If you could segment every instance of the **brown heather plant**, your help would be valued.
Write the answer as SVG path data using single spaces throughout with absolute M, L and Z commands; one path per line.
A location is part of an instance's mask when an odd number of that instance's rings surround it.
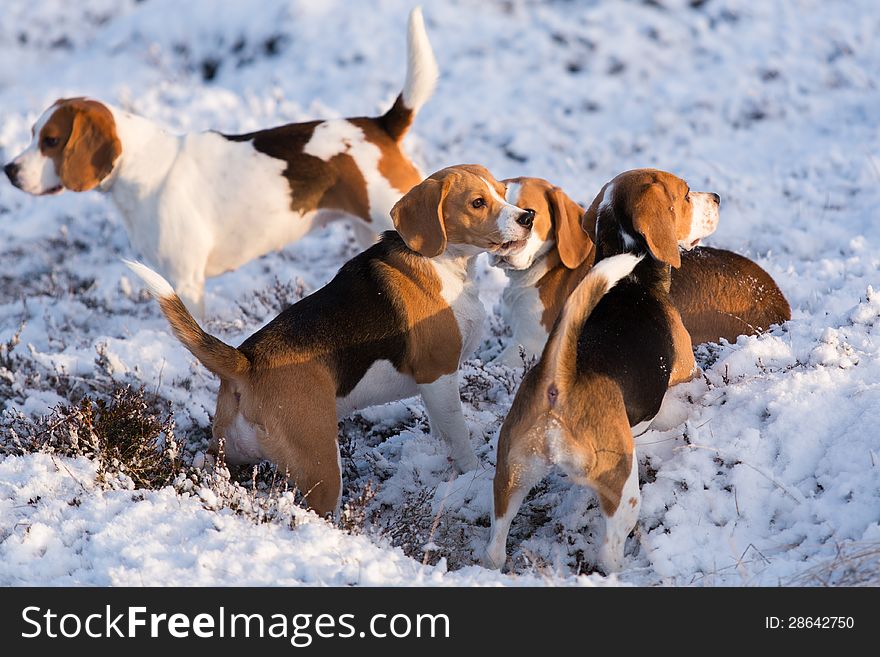
M 20 413 L 7 413 L 0 434 L 0 453 L 17 454 L 44 452 L 67 456 L 84 456 L 98 462 L 98 483 L 110 486 L 125 478 L 130 479 L 134 487 L 156 489 L 169 484 L 178 472 L 180 447 L 174 433 L 174 422 L 169 403 L 148 396 L 143 390 L 127 386 L 114 389 L 107 400 L 85 395 L 78 404 L 62 404 L 52 408 L 48 415 L 32 418 Z
M 857 587 L 880 587 L 880 542 L 852 542 L 838 546 L 835 557 L 808 570 L 786 583 L 796 586 Z

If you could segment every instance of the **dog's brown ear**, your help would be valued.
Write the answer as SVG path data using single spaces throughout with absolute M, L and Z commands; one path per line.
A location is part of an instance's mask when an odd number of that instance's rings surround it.
M 434 257 L 446 250 L 447 237 L 443 211 L 443 203 L 452 182 L 453 175 L 448 175 L 441 180 L 429 177 L 414 187 L 392 207 L 391 216 L 395 227 L 409 248 L 427 257 Z
M 583 214 L 581 218 L 581 227 L 595 245 L 597 241 L 596 230 L 599 206 L 603 202 L 605 195 L 610 183 L 606 183 L 597 195 L 587 210 Z M 607 200 L 610 204 L 610 199 Z
M 582 227 L 581 221 L 584 210 L 559 188 L 554 188 L 548 192 L 548 202 L 553 218 L 556 242 L 560 258 L 565 267 L 572 269 L 579 267 L 587 257 L 592 249 L 593 243 Z
M 62 153 L 58 171 L 63 187 L 73 191 L 88 191 L 97 186 L 112 170 L 113 164 L 121 152 L 121 145 L 116 133 L 115 122 L 110 111 L 103 104 L 94 101 L 76 99 L 68 102 L 57 111 L 72 112 L 72 122 L 69 137 Z
M 643 236 L 652 255 L 657 259 L 667 263 L 676 268 L 680 268 L 681 262 L 677 238 L 675 231 L 674 213 L 669 199 L 662 186 L 656 183 L 651 183 L 645 187 L 633 201 L 630 210 L 633 227 L 635 231 Z

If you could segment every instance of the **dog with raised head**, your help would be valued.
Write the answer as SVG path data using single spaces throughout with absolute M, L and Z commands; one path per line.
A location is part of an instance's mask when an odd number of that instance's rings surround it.
M 521 346 L 527 359 L 540 355 L 550 332 L 568 296 L 590 270 L 595 260 L 595 247 L 586 232 L 581 229 L 581 219 L 586 211 L 561 189 L 540 178 L 523 177 L 501 181 L 507 184 L 509 202 L 535 211 L 534 226 L 526 247 L 514 255 L 492 257 L 493 264 L 505 270 L 509 282 L 502 295 L 501 314 L 513 333 L 510 343 L 497 360 L 511 367 L 522 365 Z M 792 314 L 788 302 L 772 277 L 752 260 L 727 250 L 699 246 L 681 252 L 681 267 L 673 270 L 670 297 L 691 337 L 694 345 L 725 339 L 733 343 L 739 335 L 752 335 L 789 320 Z M 590 214 L 590 224 L 596 219 Z
M 690 338 L 669 296 L 671 269 L 681 267 L 679 244 L 692 245 L 713 232 L 718 222 L 719 197 L 714 193 L 692 192 L 683 180 L 659 170 L 642 169 L 623 173 L 604 186 L 586 215 L 594 218 L 590 238 L 596 246 L 596 263 L 568 297 L 537 364 L 526 374 L 501 429 L 498 443 L 491 536 L 485 555 L 485 565 L 500 569 L 506 560 L 506 542 L 511 522 L 529 491 L 556 465 L 575 482 L 595 489 L 605 521 L 605 534 L 598 556 L 598 566 L 607 573 L 622 568 L 624 541 L 636 523 L 641 503 L 633 437 L 654 418 L 669 387 L 692 377 L 695 367 Z
M 224 440 L 227 459 L 233 463 L 251 463 L 266 459 L 289 471 L 299 490 L 308 491 L 307 503 L 321 515 L 338 507 L 342 488 L 337 439 L 337 420 L 358 409 L 420 394 L 426 408 L 432 433 L 446 441 L 454 467 L 462 473 L 478 466 L 459 401 L 458 366 L 473 350 L 481 337 L 485 313 L 474 279 L 475 260 L 481 252 L 509 255 L 525 245 L 534 215 L 504 201 L 505 189 L 485 168 L 471 164 L 442 169 L 414 187 L 390 211 L 397 231 L 386 231 L 379 242 L 345 264 L 329 284 L 288 308 L 236 348 L 202 331 L 171 286 L 155 272 L 135 262 L 129 265 L 146 282 L 181 343 L 221 380 L 213 426 L 214 441 Z
M 34 196 L 96 189 L 109 193 L 120 211 L 133 248 L 170 280 L 189 310 L 204 317 L 203 290 L 206 277 L 216 276 L 298 239 L 315 227 L 341 217 L 351 219 L 364 248 L 390 227 L 389 212 L 397 200 L 423 177 L 401 149 L 401 142 L 415 116 L 434 91 L 438 72 L 419 8 L 410 13 L 407 40 L 408 57 L 405 87 L 391 108 L 382 116 L 297 123 L 240 135 L 227 135 L 215 132 L 174 135 L 153 122 L 97 100 L 73 98 L 58 100 L 36 120 L 31 145 L 4 167 L 11 183 Z

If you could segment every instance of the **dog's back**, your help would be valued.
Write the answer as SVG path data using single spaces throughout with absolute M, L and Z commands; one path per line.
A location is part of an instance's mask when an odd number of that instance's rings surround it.
M 653 289 L 636 280 L 626 279 L 610 290 L 596 306 L 581 328 L 578 340 L 576 365 L 577 381 L 595 379 L 597 375 L 619 387 L 625 404 L 629 425 L 634 426 L 656 415 L 669 384 L 674 354 L 672 334 L 666 300 Z M 636 277 L 641 268 L 651 266 L 651 262 L 642 262 L 636 270 Z

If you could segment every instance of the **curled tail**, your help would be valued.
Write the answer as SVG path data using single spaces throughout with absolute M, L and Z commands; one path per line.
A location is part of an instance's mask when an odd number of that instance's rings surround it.
M 141 263 L 124 260 L 125 264 L 142 279 L 158 302 L 172 329 L 176 336 L 191 353 L 208 369 L 222 378 L 231 379 L 237 378 L 246 373 L 250 367 L 250 363 L 242 352 L 205 332 L 194 319 L 169 283 L 159 274 Z
M 420 7 L 415 7 L 410 13 L 408 21 L 407 48 L 407 68 L 404 88 L 389 111 L 384 114 L 379 120 L 386 132 L 396 141 L 400 141 L 406 133 L 418 111 L 433 93 L 438 77 L 438 67 L 426 32 Z
M 568 298 L 545 348 L 544 357 L 548 359 L 549 382 L 556 385 L 556 395 L 568 390 L 574 380 L 577 355 L 577 345 L 580 332 L 580 328 L 604 295 L 620 280 L 628 276 L 644 256 L 625 253 L 606 258 L 598 262 L 578 285 Z

